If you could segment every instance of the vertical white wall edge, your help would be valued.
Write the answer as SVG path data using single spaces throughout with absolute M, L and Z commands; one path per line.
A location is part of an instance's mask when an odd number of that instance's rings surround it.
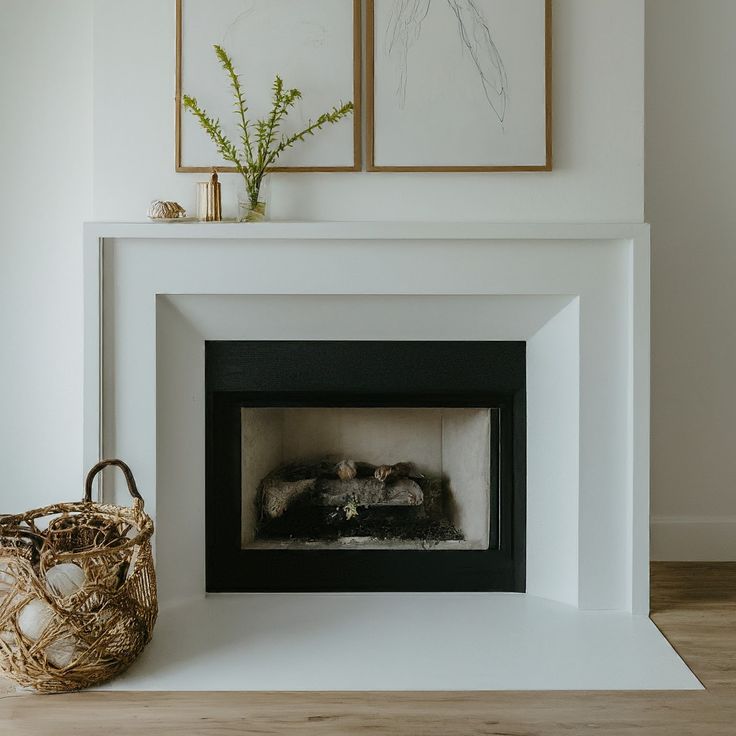
M 103 282 L 102 272 L 104 240 L 98 227 L 87 222 L 84 227 L 83 259 L 84 279 L 84 345 L 83 414 L 83 465 L 82 472 L 86 473 L 102 457 L 102 377 L 103 373 L 102 356 L 102 336 Z M 95 483 L 96 499 L 102 502 L 102 488 L 99 474 Z
M 646 224 L 638 227 L 631 241 L 631 296 L 630 313 L 632 342 L 629 371 L 632 395 L 630 400 L 631 414 L 631 472 L 632 476 L 631 523 L 633 538 L 630 547 L 632 551 L 631 571 L 632 611 L 638 614 L 648 614 L 650 609 L 650 590 L 649 571 L 650 549 L 650 464 L 651 362 L 650 358 L 651 332 L 650 321 L 651 301 L 651 257 L 650 226 Z

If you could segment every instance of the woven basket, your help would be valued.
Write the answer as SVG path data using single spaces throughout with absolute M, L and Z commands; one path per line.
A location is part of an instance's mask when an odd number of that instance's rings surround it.
M 150 541 L 154 530 L 151 518 L 143 510 L 144 503 L 128 465 L 119 460 L 104 460 L 93 467 L 86 478 L 84 502 L 56 504 L 17 515 L 0 516 L 0 669 L 18 684 L 43 692 L 67 692 L 99 684 L 121 673 L 136 659 L 151 637 L 157 614 L 156 582 Z M 117 466 L 124 473 L 133 502 L 131 508 L 92 503 L 93 478 L 107 466 Z M 64 586 L 51 584 L 60 575 L 45 577 L 56 565 L 74 562 L 71 590 L 66 574 L 61 576 Z M 55 573 L 71 570 L 69 564 Z

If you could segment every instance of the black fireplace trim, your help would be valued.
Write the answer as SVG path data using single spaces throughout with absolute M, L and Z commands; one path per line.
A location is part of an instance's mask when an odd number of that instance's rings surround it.
M 522 342 L 475 342 L 207 341 L 206 346 L 206 588 L 208 592 L 350 592 L 525 591 L 526 474 L 526 345 Z M 258 406 L 470 407 L 499 409 L 501 472 L 499 496 L 492 505 L 492 530 L 499 530 L 486 550 L 275 550 L 241 549 L 241 408 Z M 295 387 L 296 391 L 284 391 L 283 386 Z

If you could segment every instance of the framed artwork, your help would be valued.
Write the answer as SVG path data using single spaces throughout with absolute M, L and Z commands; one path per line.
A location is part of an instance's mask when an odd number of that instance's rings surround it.
M 367 43 L 368 169 L 372 171 L 546 171 L 552 168 L 551 104 L 551 0 L 368 0 Z
M 286 151 L 273 171 L 356 171 L 362 169 L 361 100 L 361 0 L 176 0 L 176 170 L 180 172 L 208 172 L 215 166 L 221 171 L 236 171 L 218 159 L 211 141 L 182 103 L 184 93 L 196 97 L 212 116 L 220 119 L 224 132 L 237 141 L 237 122 L 233 113 L 232 94 L 225 74 L 215 56 L 213 45 L 220 44 L 230 55 L 243 84 L 251 119 L 262 118 L 270 108 L 274 77 L 278 74 L 287 87 L 300 89 L 304 96 L 291 111 L 282 128 L 285 133 L 295 132 L 339 102 L 353 101 L 355 108 L 352 116 L 310 137 L 307 144 Z

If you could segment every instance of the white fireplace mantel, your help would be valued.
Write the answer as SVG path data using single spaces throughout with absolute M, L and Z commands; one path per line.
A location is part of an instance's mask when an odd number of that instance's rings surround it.
M 131 464 L 157 525 L 157 563 L 163 608 L 158 637 L 131 687 L 192 687 L 196 675 L 151 674 L 163 650 L 183 638 L 185 628 L 221 615 L 220 627 L 251 617 L 250 637 L 274 624 L 273 610 L 314 616 L 375 606 L 379 620 L 392 605 L 420 618 L 429 605 L 435 616 L 446 606 L 479 623 L 496 612 L 512 634 L 490 642 L 491 632 L 467 633 L 463 646 L 494 646 L 499 664 L 516 628 L 544 618 L 548 624 L 516 633 L 532 640 L 561 615 L 560 643 L 582 654 L 608 640 L 608 657 L 631 660 L 606 670 L 571 659 L 569 667 L 545 669 L 523 657 L 505 681 L 480 667 L 464 677 L 419 676 L 410 663 L 383 682 L 379 677 L 380 657 L 360 673 L 355 672 L 289 677 L 262 651 L 260 676 L 237 669 L 235 684 L 244 689 L 392 689 L 473 687 L 695 687 L 695 681 L 648 620 L 649 468 L 649 228 L 640 224 L 326 223 L 89 223 L 85 230 L 85 464 L 89 466 L 102 455 L 119 455 Z M 527 341 L 528 398 L 527 537 L 527 595 L 409 596 L 340 596 L 204 596 L 204 409 L 203 346 L 206 339 L 519 339 Z M 310 646 L 290 631 L 287 646 L 306 657 Z M 125 502 L 123 490 L 111 482 L 103 497 Z M 386 645 L 400 651 L 403 643 L 386 638 Z M 324 644 L 335 631 L 315 634 Z M 322 647 L 309 656 L 329 656 Z M 230 681 L 215 678 L 214 689 Z M 269 641 L 274 631 L 260 632 Z

